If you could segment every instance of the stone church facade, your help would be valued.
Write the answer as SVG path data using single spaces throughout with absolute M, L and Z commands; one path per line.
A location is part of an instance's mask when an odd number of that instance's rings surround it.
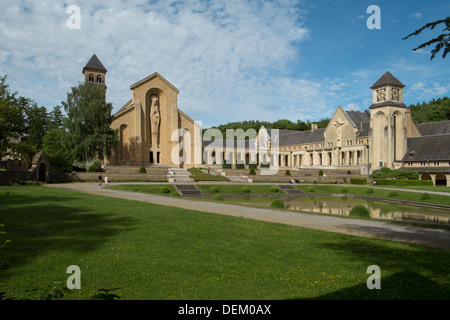
M 177 96 L 180 91 L 157 73 L 153 74 L 131 85 L 131 99 L 114 115 L 111 127 L 119 133 L 119 141 L 109 160 L 109 165 L 138 166 L 161 165 L 170 166 L 178 166 L 188 163 L 194 163 L 194 148 L 194 134 L 201 132 L 201 128 L 194 120 L 178 109 Z M 107 71 L 95 54 L 83 69 L 85 81 L 105 85 L 105 76 Z
M 341 169 L 358 171 L 362 174 L 368 174 L 383 167 L 419 171 L 424 179 L 431 179 L 436 183 L 450 185 L 450 121 L 422 124 L 414 124 L 409 109 L 403 102 L 403 90 L 405 85 L 387 71 L 383 76 L 370 87 L 372 91 L 372 105 L 365 111 L 346 111 L 342 107 L 338 107 L 326 128 L 319 128 L 313 123 L 311 131 L 271 130 L 263 127 L 252 137 L 243 141 L 235 140 L 225 140 L 217 133 L 213 139 L 202 137 L 202 127 L 178 108 L 177 98 L 179 91 L 158 73 L 154 73 L 130 86 L 131 98 L 115 115 L 111 126 L 118 131 L 119 141 L 109 160 L 109 165 L 140 166 L 158 165 L 172 167 L 215 166 L 243 164 L 247 169 L 250 164 L 269 166 L 285 169 L 322 169 L 326 170 Z M 83 70 L 85 81 L 105 85 L 106 70 L 95 54 Z

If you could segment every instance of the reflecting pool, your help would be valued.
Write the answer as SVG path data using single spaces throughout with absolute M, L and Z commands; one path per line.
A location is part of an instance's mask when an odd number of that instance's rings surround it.
M 307 196 L 303 197 L 283 197 L 282 199 L 287 209 L 297 211 L 348 216 L 355 205 L 361 204 L 367 207 L 372 218 L 392 220 L 400 220 L 414 222 L 445 224 L 450 224 L 450 211 L 443 209 L 417 206 L 362 199 L 358 199 L 349 197 L 329 196 Z M 229 202 L 265 207 L 269 207 L 273 198 L 253 198 L 229 198 L 224 201 Z

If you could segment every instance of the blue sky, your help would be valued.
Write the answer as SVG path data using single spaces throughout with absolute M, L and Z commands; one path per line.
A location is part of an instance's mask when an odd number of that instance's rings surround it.
M 50 109 L 65 99 L 70 88 L 83 80 L 81 70 L 94 52 L 107 68 L 108 101 L 113 103 L 114 111 L 119 110 L 131 97 L 130 85 L 155 72 L 160 74 L 181 91 L 178 97 L 179 108 L 206 128 L 231 121 L 297 119 L 312 121 L 331 116 L 339 105 L 348 110 L 365 110 L 371 105 L 371 92 L 369 88 L 387 70 L 405 84 L 404 101 L 407 105 L 450 95 L 450 57 L 442 59 L 442 53 L 430 62 L 430 48 L 413 53 L 413 48 L 439 34 L 442 26 L 433 31 L 427 30 L 420 35 L 406 40 L 400 39 L 429 22 L 444 18 L 450 14 L 450 2 L 446 0 L 427 1 L 301 0 L 260 1 L 224 0 L 146 1 L 142 0 L 78 1 L 43 1 L 3 0 L 0 4 L 0 74 L 7 74 L 10 87 L 21 95 L 32 99 Z M 378 5 L 381 13 L 381 29 L 368 30 L 366 22 L 372 13 L 365 12 L 370 5 Z M 66 11 L 71 4 L 80 7 L 80 29 L 68 29 L 66 22 L 70 15 Z

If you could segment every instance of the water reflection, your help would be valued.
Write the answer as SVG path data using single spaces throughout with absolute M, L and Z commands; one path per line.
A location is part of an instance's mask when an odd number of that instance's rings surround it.
M 380 219 L 395 220 L 441 224 L 450 224 L 450 213 L 448 210 L 410 205 L 399 204 L 346 197 L 330 196 L 308 196 L 304 197 L 283 197 L 282 199 L 287 209 L 298 211 L 348 216 L 355 205 L 361 204 L 367 207 L 372 218 Z M 243 198 L 227 199 L 228 202 L 269 207 L 273 198 L 249 198 Z
M 318 197 L 285 198 L 284 201 L 287 208 L 291 210 L 322 213 L 328 214 L 348 216 L 353 207 L 358 204 L 362 204 L 367 207 L 372 218 L 394 220 L 415 221 L 431 223 L 450 224 L 450 214 L 447 210 L 392 203 L 344 197 Z

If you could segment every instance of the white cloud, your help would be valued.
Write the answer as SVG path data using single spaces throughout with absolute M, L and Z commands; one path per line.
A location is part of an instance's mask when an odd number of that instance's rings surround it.
M 101 2 L 77 1 L 81 11 L 81 30 L 69 30 L 66 26 L 68 2 L 36 1 L 10 1 L 0 4 L 0 33 L 2 40 L 0 47 L 0 67 L 8 73 L 11 85 L 23 95 L 28 96 L 50 107 L 65 99 L 68 90 L 82 80 L 81 69 L 95 52 L 107 69 L 108 100 L 113 102 L 116 111 L 132 97 L 128 86 L 155 72 L 159 73 L 180 90 L 179 102 L 182 109 L 189 114 L 202 115 L 228 109 L 226 116 L 239 114 L 244 108 L 250 113 L 260 107 L 265 108 L 277 89 L 275 82 L 283 80 L 290 63 L 298 54 L 295 44 L 306 39 L 309 31 L 301 23 L 301 13 L 296 0 L 288 0 L 280 2 L 227 0 L 215 1 L 188 0 L 184 1 L 158 1 L 150 4 L 145 1 L 105 1 Z M 267 79 L 273 87 L 267 86 Z
M 423 14 L 419 12 L 409 15 L 409 17 L 414 19 L 418 19 L 422 18 Z

